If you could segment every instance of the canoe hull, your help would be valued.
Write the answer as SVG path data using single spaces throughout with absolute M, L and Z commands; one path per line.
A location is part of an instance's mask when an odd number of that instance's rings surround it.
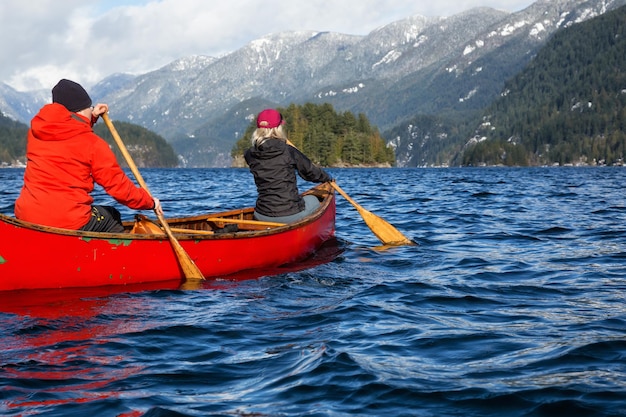
M 81 287 L 93 287 L 109 285 L 125 285 L 185 279 L 169 240 L 164 235 L 118 234 L 100 234 L 72 231 L 31 225 L 0 214 L 0 291 L 23 289 Z M 296 224 L 261 230 L 219 234 L 176 233 L 177 240 L 207 278 L 224 277 L 242 271 L 275 267 L 305 259 L 335 234 L 335 196 L 323 186 L 312 189 L 326 193 L 322 200 L 319 212 Z M 195 222 L 201 222 L 209 217 L 209 213 L 199 216 L 168 220 L 170 227 L 186 227 Z M 251 208 L 218 214 L 224 216 L 237 213 L 238 217 L 251 216 Z

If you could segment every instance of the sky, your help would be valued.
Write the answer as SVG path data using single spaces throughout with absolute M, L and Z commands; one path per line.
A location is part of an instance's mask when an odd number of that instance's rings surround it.
M 116 73 L 142 74 L 162 67 L 179 58 L 195 55 L 219 57 L 241 48 L 250 42 L 271 33 L 303 30 L 326 31 L 357 35 L 364 35 L 381 26 L 415 15 L 431 17 L 452 15 L 477 7 L 487 7 L 510 12 L 516 12 L 530 6 L 535 0 L 311 0 L 305 2 L 290 0 L 81 0 L 0 0 L 0 81 L 19 91 L 51 89 L 60 78 L 68 78 L 80 83 L 87 89 L 107 76 Z

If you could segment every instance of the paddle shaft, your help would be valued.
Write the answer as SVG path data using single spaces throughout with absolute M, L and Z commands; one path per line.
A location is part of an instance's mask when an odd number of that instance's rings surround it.
M 186 279 L 204 279 L 204 276 L 174 236 L 164 216 L 155 209 L 155 213 L 170 241 Z M 148 194 L 152 197 L 148 187 L 138 169 L 126 147 L 110 119 L 107 112 L 101 115 L 110 131 L 124 158 L 140 186 L 145 189 Z
M 334 182 L 331 182 L 330 185 L 341 195 L 349 202 L 360 212 L 364 209 L 357 203 Z

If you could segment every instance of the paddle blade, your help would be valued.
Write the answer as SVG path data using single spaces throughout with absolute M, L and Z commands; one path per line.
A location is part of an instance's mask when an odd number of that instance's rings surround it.
M 358 211 L 366 224 L 383 244 L 393 246 L 414 245 L 416 244 L 405 236 L 392 225 L 380 217 L 360 207 Z
M 180 267 L 183 270 L 184 276 L 187 280 L 203 280 L 205 279 L 202 273 L 188 254 L 174 236 L 168 224 L 163 216 L 159 213 L 155 213 L 169 239 L 173 249 L 178 259 Z
M 172 245 L 176 253 L 185 277 L 187 281 L 192 280 L 196 280 L 200 281 L 205 279 L 202 273 L 177 240 L 172 242 Z
M 185 276 L 186 280 L 203 280 L 204 276 L 180 244 L 171 231 L 164 217 L 155 210 L 157 217 L 161 223 L 166 233 Z M 152 197 L 148 188 L 131 156 L 109 117 L 107 113 L 103 113 L 102 117 L 124 157 L 140 186 Z
M 415 245 L 415 243 L 409 239 L 389 223 L 380 217 L 368 211 L 361 206 L 348 195 L 334 182 L 330 182 L 330 185 L 355 207 L 369 228 L 378 238 L 384 245 L 396 246 L 407 245 Z

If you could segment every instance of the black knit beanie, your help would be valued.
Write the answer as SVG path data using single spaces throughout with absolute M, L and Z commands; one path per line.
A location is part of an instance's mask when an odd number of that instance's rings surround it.
M 65 79 L 61 79 L 52 90 L 52 102 L 64 105 L 70 112 L 77 112 L 92 106 L 92 101 L 85 89 L 79 84 L 70 80 Z

